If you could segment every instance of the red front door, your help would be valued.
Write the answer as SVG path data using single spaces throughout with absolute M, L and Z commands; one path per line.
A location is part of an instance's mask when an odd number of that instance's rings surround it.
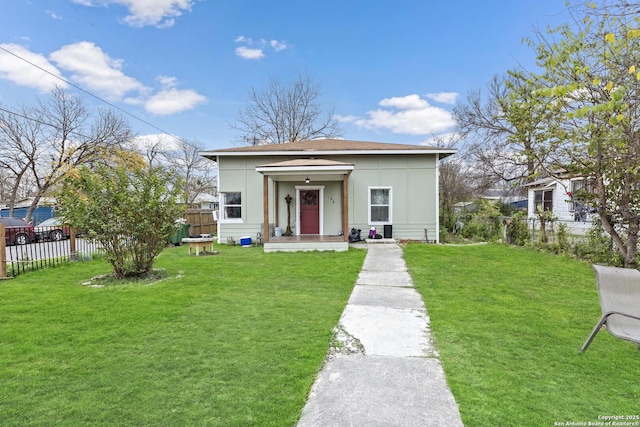
M 300 190 L 300 234 L 319 234 L 320 230 L 319 225 L 320 220 L 319 201 L 319 190 Z

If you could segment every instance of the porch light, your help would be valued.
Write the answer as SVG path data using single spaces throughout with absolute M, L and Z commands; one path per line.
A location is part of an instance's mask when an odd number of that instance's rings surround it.
M 308 184 L 310 183 L 310 180 L 308 176 L 307 176 L 305 180 L 305 183 Z

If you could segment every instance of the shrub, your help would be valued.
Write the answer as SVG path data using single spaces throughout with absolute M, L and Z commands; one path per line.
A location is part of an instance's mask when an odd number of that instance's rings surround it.
M 104 250 L 105 259 L 112 265 L 116 278 L 145 276 L 151 271 L 155 258 L 160 254 L 174 229 L 174 221 L 182 216 L 182 208 L 177 202 L 181 189 L 168 183 L 175 182 L 171 173 L 162 169 L 136 165 L 125 162 L 116 162 L 116 164 L 98 165 L 93 168 L 83 167 L 69 173 L 57 198 L 66 222 L 77 228 L 85 230 L 87 236 L 101 245 Z
M 516 212 L 508 223 L 507 222 L 506 231 L 508 243 L 520 246 L 525 246 L 530 240 L 530 233 L 527 222 L 526 213 L 520 212 Z
M 468 215 L 460 232 L 463 237 L 475 240 L 484 241 L 499 240 L 502 236 L 502 227 L 501 216 L 498 203 L 485 200 L 480 200 L 478 210 L 472 214 Z
M 575 245 L 574 251 L 577 257 L 584 259 L 591 263 L 609 265 L 616 265 L 620 266 L 624 265 L 623 259 L 619 253 L 612 248 L 612 243 L 611 239 L 604 230 L 600 221 L 596 220 L 586 234 L 587 238 L 586 242 L 581 242 Z
M 557 229 L 556 235 L 557 243 L 561 251 L 565 251 L 569 249 L 568 233 L 568 229 L 566 225 L 567 224 L 560 223 L 558 226 L 558 231 Z

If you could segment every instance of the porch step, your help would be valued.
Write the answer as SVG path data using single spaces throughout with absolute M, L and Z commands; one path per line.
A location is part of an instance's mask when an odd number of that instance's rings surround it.
M 365 240 L 367 244 L 395 244 L 397 243 L 395 239 L 391 238 L 373 239 L 366 238 Z

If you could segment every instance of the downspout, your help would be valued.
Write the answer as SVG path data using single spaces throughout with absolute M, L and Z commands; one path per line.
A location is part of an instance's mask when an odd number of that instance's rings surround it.
M 439 244 L 439 206 L 440 202 L 439 183 L 439 174 L 440 158 L 439 153 L 436 153 L 436 175 L 435 179 L 436 183 L 436 210 L 435 208 L 436 227 L 435 234 L 436 238 L 435 240 L 436 244 Z
M 220 176 L 221 178 L 220 170 L 220 166 L 219 157 L 217 154 L 215 162 L 218 166 L 217 186 L 218 200 L 217 233 L 217 243 L 221 245 L 221 223 L 220 219 L 222 218 L 221 205 L 221 199 L 220 191 L 221 187 Z

